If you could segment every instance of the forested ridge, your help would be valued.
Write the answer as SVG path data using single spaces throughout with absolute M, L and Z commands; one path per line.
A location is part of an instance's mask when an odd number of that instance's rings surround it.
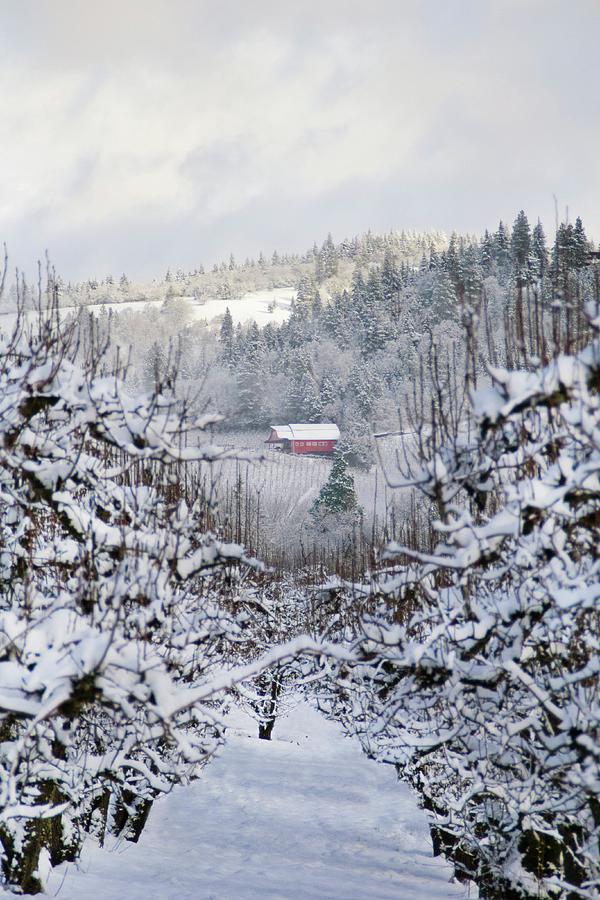
M 0 377 L 0 834 L 4 885 L 18 892 L 42 891 L 45 867 L 76 858 L 87 835 L 139 838 L 151 804 L 175 784 L 197 778 L 225 738 L 224 713 L 234 703 L 250 711 L 267 740 L 288 696 L 303 694 L 360 740 L 367 755 L 390 764 L 416 789 L 431 817 L 434 846 L 489 899 L 594 897 L 600 887 L 600 764 L 598 670 L 600 435 L 600 268 L 580 219 L 559 225 L 552 242 L 520 212 L 513 223 L 480 237 L 370 233 L 336 245 L 331 236 L 303 256 L 227 262 L 212 272 L 170 273 L 151 289 L 165 299 L 159 311 L 58 315 L 74 301 L 144 299 L 128 278 L 66 286 L 48 269 L 46 290 L 31 290 L 20 280 L 5 293 L 16 309 L 14 324 L 3 329 Z M 399 432 L 394 487 L 408 497 L 406 519 L 366 536 L 367 553 L 336 573 L 320 564 L 273 572 L 242 542 L 197 473 L 241 452 L 218 446 L 225 429 L 263 428 L 272 422 L 337 422 L 342 433 L 330 479 L 310 513 L 332 530 L 358 527 L 351 472 L 374 465 L 377 431 Z M 281 324 L 236 324 L 227 312 L 217 326 L 188 321 L 177 297 L 244 294 L 249 286 L 295 288 L 291 312 Z

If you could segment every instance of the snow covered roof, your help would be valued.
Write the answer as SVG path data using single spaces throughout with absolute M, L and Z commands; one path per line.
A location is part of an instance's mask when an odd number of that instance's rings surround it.
M 290 426 L 287 425 L 283 426 L 271 425 L 272 432 L 274 432 L 274 436 L 273 438 L 270 436 L 269 440 L 285 440 L 283 439 L 292 440 L 293 437 Z
M 339 440 L 340 436 L 340 432 L 338 426 L 332 423 L 319 423 L 317 424 L 290 424 L 289 427 L 295 440 Z
M 275 440 L 339 440 L 340 434 L 338 426 L 332 423 L 302 424 L 301 423 L 286 425 L 272 425 L 270 426 L 275 435 Z

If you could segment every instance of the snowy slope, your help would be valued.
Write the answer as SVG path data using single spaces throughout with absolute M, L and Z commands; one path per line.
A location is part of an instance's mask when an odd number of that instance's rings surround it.
M 439 858 L 433 859 L 426 820 L 409 788 L 398 783 L 392 768 L 369 761 L 355 744 L 303 703 L 276 727 L 272 743 L 247 736 L 255 733 L 255 724 L 237 712 L 234 730 L 220 758 L 206 769 L 201 780 L 190 787 L 180 788 L 155 806 L 139 844 L 117 843 L 110 852 L 88 843 L 79 866 L 65 865 L 51 873 L 47 893 L 65 900 L 309 900 L 443 900 L 467 897 L 467 889 L 450 881 L 452 869 Z
M 297 293 L 295 289 L 286 287 L 247 293 L 240 298 L 225 299 L 213 298 L 205 300 L 197 300 L 193 297 L 175 298 L 172 302 L 184 304 L 190 315 L 190 321 L 205 321 L 210 323 L 220 319 L 229 307 L 234 324 L 245 324 L 253 320 L 261 327 L 268 323 L 281 324 L 289 317 L 291 310 L 291 303 Z M 98 314 L 104 310 L 119 313 L 130 311 L 139 312 L 153 307 L 160 309 L 165 301 L 164 296 L 156 299 L 133 301 L 110 302 L 87 305 L 82 307 L 89 312 Z M 14 307 L 4 304 L 0 309 L 0 328 L 7 333 L 14 327 L 16 317 Z M 64 316 L 77 311 L 78 307 L 62 306 L 59 313 Z M 32 312 L 27 315 L 32 318 L 37 314 Z

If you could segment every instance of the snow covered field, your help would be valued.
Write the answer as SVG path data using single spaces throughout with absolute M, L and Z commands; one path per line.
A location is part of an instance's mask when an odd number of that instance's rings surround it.
M 282 288 L 248 293 L 239 298 L 223 299 L 219 298 L 197 299 L 193 296 L 176 298 L 168 302 L 185 304 L 192 313 L 192 319 L 210 322 L 221 317 L 229 307 L 235 325 L 239 322 L 243 324 L 254 319 L 261 328 L 269 322 L 279 324 L 286 320 L 290 312 L 291 302 L 297 292 L 294 288 Z M 84 307 L 89 311 L 98 312 L 105 308 L 118 312 L 128 310 L 138 310 L 163 304 L 164 298 L 150 300 L 105 304 L 96 304 Z
M 118 842 L 108 851 L 88 842 L 79 865 L 63 865 L 51 873 L 47 893 L 62 900 L 290 900 L 446 900 L 478 896 L 453 880 L 451 868 L 440 858 L 433 858 L 426 818 L 409 789 L 397 781 L 393 768 L 368 761 L 356 744 L 304 703 L 299 706 L 284 720 L 277 723 L 272 743 L 256 739 L 256 724 L 239 711 L 232 718 L 232 733 L 220 757 L 206 768 L 201 779 L 190 787 L 180 788 L 156 804 L 138 845 Z
M 228 299 L 212 298 L 205 300 L 192 297 L 174 298 L 171 302 L 184 304 L 192 321 L 201 321 L 205 320 L 209 323 L 223 316 L 228 307 L 235 323 L 246 323 L 253 320 L 261 327 L 269 323 L 280 324 L 289 317 L 292 300 L 295 296 L 297 290 L 288 287 L 247 293 L 241 297 Z M 83 306 L 88 312 L 99 313 L 105 310 L 111 310 L 115 313 L 130 311 L 140 311 L 150 308 L 160 308 L 165 301 L 164 297 L 156 299 L 102 303 Z M 14 309 L 7 304 L 0 307 L 0 325 L 7 330 L 11 328 L 15 319 Z M 77 311 L 78 307 L 65 306 L 60 309 L 62 316 Z

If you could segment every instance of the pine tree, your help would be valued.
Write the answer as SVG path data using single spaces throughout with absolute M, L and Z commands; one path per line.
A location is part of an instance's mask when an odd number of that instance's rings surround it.
M 457 312 L 458 308 L 455 290 L 452 282 L 447 272 L 441 269 L 434 273 L 434 280 L 431 303 L 432 321 L 436 323 L 457 318 Z
M 376 403 L 382 392 L 382 386 L 379 378 L 367 361 L 355 366 L 352 370 L 348 379 L 347 392 L 353 404 L 357 408 L 362 419 L 368 419 L 372 416 Z
M 546 243 L 546 239 L 543 227 L 539 217 L 538 221 L 533 230 L 532 239 L 532 251 L 534 270 L 538 277 L 544 278 L 548 267 L 548 253 Z
M 363 324 L 362 343 L 363 354 L 367 356 L 383 348 L 387 342 L 393 335 L 390 321 L 380 304 L 373 303 Z
M 313 514 L 323 514 L 330 513 L 335 514 L 350 511 L 356 508 L 357 502 L 353 476 L 349 471 L 347 463 L 343 455 L 339 454 L 335 456 L 333 464 L 328 480 L 323 486 L 312 508 Z
M 464 252 L 460 255 L 460 280 L 465 301 L 472 307 L 476 307 L 480 298 L 483 278 L 476 245 L 472 244 L 465 248 Z
M 495 236 L 495 252 L 499 273 L 503 275 L 507 275 L 510 268 L 510 242 L 508 228 L 501 220 Z
M 367 284 L 367 294 L 369 307 L 373 307 L 374 305 L 383 306 L 385 296 L 381 274 L 380 270 L 374 266 L 369 273 Z
M 577 216 L 573 232 L 573 260 L 575 268 L 580 268 L 586 265 L 588 260 L 589 245 L 582 222 L 581 218 Z
M 319 283 L 323 280 L 324 276 L 324 270 L 322 256 L 316 243 L 315 243 L 312 250 L 312 256 L 314 263 L 314 277 L 316 282 Z
M 318 387 L 311 373 L 306 368 L 304 372 L 298 369 L 293 378 L 287 394 L 287 413 L 289 421 L 296 421 L 314 423 L 321 420 L 323 407 Z
M 519 281 L 523 281 L 527 279 L 529 275 L 531 247 L 531 235 L 529 223 L 525 212 L 521 209 L 514 223 L 511 238 L 511 254 L 516 276 Z
M 483 239 L 481 243 L 480 254 L 481 263 L 484 276 L 490 276 L 493 270 L 494 260 L 494 241 L 487 229 L 486 230 Z
M 318 324 L 321 318 L 323 311 L 323 305 L 321 296 L 319 291 L 315 290 L 312 297 L 311 306 L 311 317 L 314 324 Z
M 459 242 L 457 234 L 454 231 L 451 236 L 446 254 L 446 269 L 455 285 L 459 284 L 460 276 L 459 247 Z
M 342 388 L 339 378 L 331 372 L 326 372 L 321 379 L 319 387 L 319 394 L 324 416 L 330 419 L 336 420 L 334 412 L 338 406 Z
M 221 347 L 221 353 L 224 360 L 228 365 L 232 364 L 234 356 L 234 328 L 233 319 L 230 312 L 229 307 L 227 307 L 224 314 L 220 329 L 220 335 L 219 340 Z
M 552 251 L 552 267 L 555 278 L 564 277 L 574 268 L 575 262 L 574 230 L 572 224 L 561 223 L 557 231 Z
M 310 274 L 304 273 L 299 281 L 296 293 L 296 303 L 299 304 L 311 302 L 315 289 L 315 284 L 314 280 Z
M 338 270 L 338 256 L 332 237 L 331 233 L 329 233 L 321 249 L 322 278 L 328 278 L 337 274 Z

